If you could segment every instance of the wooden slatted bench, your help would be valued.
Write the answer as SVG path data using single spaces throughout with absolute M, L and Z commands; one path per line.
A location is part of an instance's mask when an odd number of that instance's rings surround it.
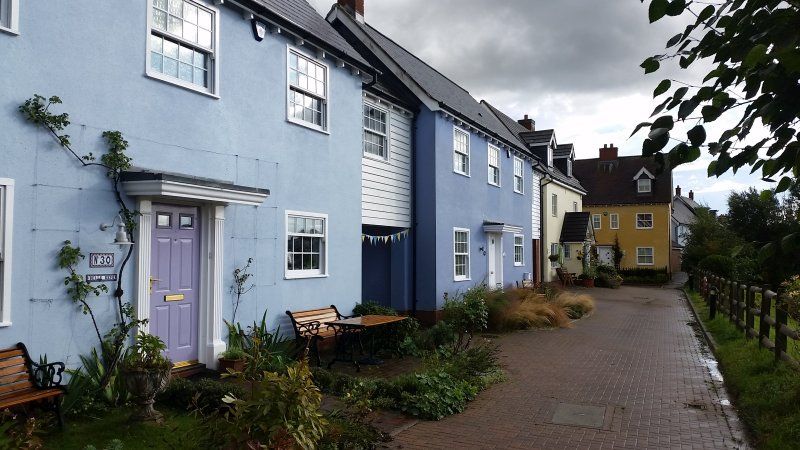
M 574 275 L 571 273 L 564 270 L 560 268 L 556 268 L 557 275 L 561 282 L 563 287 L 574 286 Z
M 0 410 L 30 403 L 46 401 L 51 402 L 59 421 L 59 425 L 63 426 L 63 418 L 60 408 L 61 399 L 65 392 L 65 388 L 61 386 L 62 376 L 65 366 L 60 362 L 39 365 L 32 361 L 24 344 L 18 343 L 15 347 L 0 350 Z
M 298 343 L 308 348 L 316 360 L 318 367 L 321 363 L 318 346 L 318 342 L 330 338 L 335 337 L 335 329 L 324 323 L 348 318 L 350 317 L 341 315 L 335 305 L 327 307 L 301 311 L 285 311 L 292 323 Z

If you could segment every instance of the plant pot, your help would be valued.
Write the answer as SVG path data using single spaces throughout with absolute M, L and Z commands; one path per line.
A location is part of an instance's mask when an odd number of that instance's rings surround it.
M 169 368 L 161 369 L 151 369 L 125 368 L 123 370 L 126 386 L 132 397 L 135 409 L 130 418 L 135 421 L 154 421 L 159 423 L 163 421 L 163 414 L 154 409 L 155 396 L 165 388 L 170 378 L 171 371 Z
M 587 278 L 582 280 L 583 284 L 583 286 L 589 288 L 593 288 L 594 286 L 594 279 L 590 278 Z
M 230 371 L 237 372 L 242 372 L 245 367 L 245 360 L 242 358 L 237 359 L 219 358 L 218 361 L 218 371 L 221 373 L 230 373 Z

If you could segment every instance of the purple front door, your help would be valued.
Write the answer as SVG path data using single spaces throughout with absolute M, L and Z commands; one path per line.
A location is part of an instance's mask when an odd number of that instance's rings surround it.
M 153 209 L 155 216 L 153 223 L 152 243 L 150 332 L 160 337 L 168 347 L 164 355 L 176 363 L 198 360 L 198 345 L 197 340 L 199 300 L 200 222 L 198 208 L 194 207 L 154 204 Z

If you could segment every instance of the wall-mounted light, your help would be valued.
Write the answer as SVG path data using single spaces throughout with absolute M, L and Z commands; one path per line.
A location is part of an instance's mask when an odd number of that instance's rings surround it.
M 264 23 L 254 18 L 251 21 L 252 29 L 255 40 L 260 42 L 265 38 L 267 31 L 267 24 Z
M 484 247 L 480 247 L 479 250 L 482 254 L 483 255 L 485 256 L 487 254 L 485 249 Z
M 118 245 L 121 247 L 133 245 L 129 238 L 127 229 L 123 220 L 119 214 L 114 219 L 111 224 L 104 223 L 100 225 L 100 230 L 105 231 L 112 227 L 116 225 L 118 227 L 113 244 Z

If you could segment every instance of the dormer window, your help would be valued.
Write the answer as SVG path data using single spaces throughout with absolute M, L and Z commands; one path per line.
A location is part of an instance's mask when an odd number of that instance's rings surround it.
M 572 177 L 573 175 L 573 161 L 570 157 L 567 161 L 567 175 L 568 177 Z
M 652 182 L 655 177 L 644 167 L 637 173 L 633 180 L 637 183 L 637 193 L 652 193 Z
M 548 148 L 547 155 L 547 159 L 548 167 L 552 167 L 553 165 L 553 158 L 554 148 L 551 144 Z

